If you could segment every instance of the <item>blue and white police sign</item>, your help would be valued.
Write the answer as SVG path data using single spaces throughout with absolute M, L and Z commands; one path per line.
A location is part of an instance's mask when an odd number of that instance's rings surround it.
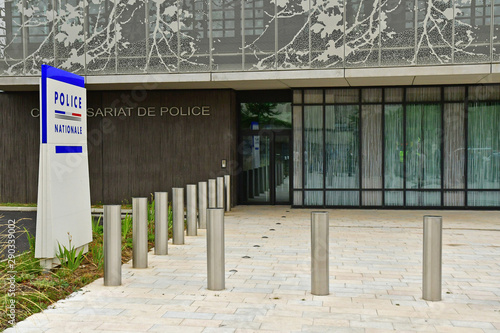
M 37 223 L 35 257 L 45 259 L 46 267 L 50 267 L 54 260 L 59 245 L 76 248 L 84 246 L 92 241 L 87 139 L 86 94 L 83 77 L 43 64 L 40 90 L 41 110 L 40 122 L 41 126 L 41 136 Z

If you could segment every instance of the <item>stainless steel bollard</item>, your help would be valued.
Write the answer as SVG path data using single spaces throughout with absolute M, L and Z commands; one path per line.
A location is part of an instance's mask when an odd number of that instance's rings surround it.
M 225 189 L 226 199 L 226 203 L 225 208 L 226 212 L 232 211 L 231 210 L 231 176 L 229 175 L 225 175 L 224 178 Z
M 187 205 L 187 236 L 197 236 L 197 202 L 196 198 L 197 196 L 197 192 L 196 185 L 192 184 L 186 186 L 187 202 L 186 207 Z
M 155 192 L 155 255 L 168 255 L 168 192 Z
M 329 295 L 329 219 L 328 212 L 312 212 L 311 215 L 311 293 L 314 295 Z
M 104 271 L 104 286 L 117 286 L 121 285 L 121 205 L 104 205 L 103 230 Z
M 180 245 L 184 244 L 184 188 L 172 188 L 173 194 L 173 244 Z
M 224 209 L 218 208 L 212 209 L 208 208 L 207 211 L 207 275 L 208 284 L 207 288 L 210 290 L 221 290 L 225 289 L 225 265 L 224 242 Z
M 442 273 L 442 217 L 438 216 L 424 216 L 423 221 L 423 279 L 422 277 L 423 284 L 422 289 L 423 295 L 423 299 L 429 301 L 441 301 Z
M 209 179 L 208 182 L 208 208 L 216 208 L 217 204 L 216 202 L 217 198 L 216 179 Z
M 202 229 L 206 229 L 207 227 L 207 210 L 208 206 L 207 195 L 207 182 L 199 182 L 198 185 L 198 218 L 199 228 Z
M 133 245 L 132 268 L 147 268 L 148 263 L 147 259 L 148 251 L 148 207 L 147 198 L 143 197 L 144 198 L 132 198 L 132 205 L 133 211 L 132 215 L 133 223 Z
M 224 210 L 224 177 L 217 177 L 217 197 L 216 208 L 223 208 Z

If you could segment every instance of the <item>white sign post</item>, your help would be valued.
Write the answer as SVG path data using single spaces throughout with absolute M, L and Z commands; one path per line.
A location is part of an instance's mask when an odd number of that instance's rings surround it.
M 56 257 L 59 243 L 62 247 L 88 250 L 87 245 L 92 239 L 90 196 L 87 141 L 86 94 L 83 77 L 46 65 L 42 65 L 40 118 L 41 122 L 41 135 L 38 198 L 35 256 L 41 259 L 41 265 L 47 269 L 58 263 Z

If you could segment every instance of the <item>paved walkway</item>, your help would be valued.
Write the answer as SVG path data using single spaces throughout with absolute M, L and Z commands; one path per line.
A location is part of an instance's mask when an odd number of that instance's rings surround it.
M 52 308 L 29 318 L 7 332 L 207 332 L 242 332 L 263 331 L 298 332 L 382 332 L 394 331 L 461 332 L 500 332 L 500 212 L 387 211 L 330 210 L 330 296 L 313 296 L 310 292 L 310 210 L 281 207 L 239 206 L 226 215 L 226 291 L 207 291 L 205 230 L 199 230 L 199 236 L 185 238 L 186 245 L 169 245 L 169 256 L 156 256 L 149 253 L 149 269 L 134 269 L 128 264 L 122 267 L 123 283 L 121 287 L 104 287 L 101 278 L 69 298 L 59 302 Z M 422 217 L 425 213 L 443 215 L 443 302 L 428 302 L 421 299 Z

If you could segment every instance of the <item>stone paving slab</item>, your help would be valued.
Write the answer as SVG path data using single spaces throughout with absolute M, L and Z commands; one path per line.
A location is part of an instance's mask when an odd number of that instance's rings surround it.
M 185 245 L 169 245 L 169 256 L 159 256 L 149 253 L 147 269 L 132 269 L 130 263 L 122 266 L 122 287 L 104 287 L 101 278 L 43 312 L 32 316 L 5 332 L 300 332 L 489 332 L 500 332 L 500 214 L 493 212 L 341 210 L 330 210 L 330 296 L 315 296 L 310 293 L 310 210 L 285 207 L 240 206 L 225 215 L 226 275 L 226 289 L 222 291 L 207 291 L 206 266 L 206 230 L 199 230 L 196 237 L 185 236 Z M 443 301 L 431 302 L 422 300 L 421 277 L 422 255 L 422 215 L 443 215 Z

